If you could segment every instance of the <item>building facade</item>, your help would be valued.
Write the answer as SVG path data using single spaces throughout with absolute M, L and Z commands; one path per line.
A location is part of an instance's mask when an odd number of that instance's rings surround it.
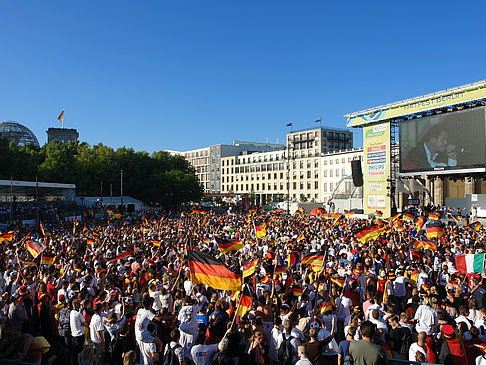
M 276 200 L 282 200 L 286 199 L 287 189 L 287 162 L 285 158 L 286 150 L 278 150 L 278 151 L 254 153 L 250 154 L 244 153 L 237 156 L 222 157 L 221 162 L 221 182 L 220 184 L 222 193 L 249 194 L 250 200 L 254 200 L 258 204 Z
M 322 156 L 321 160 L 322 164 L 321 172 L 322 190 L 322 194 L 323 202 L 327 202 L 332 197 L 334 192 L 340 184 L 344 184 L 340 190 L 348 192 L 353 189 L 353 179 L 345 179 L 352 176 L 351 161 L 354 160 L 360 160 L 362 168 L 363 160 L 363 148 L 353 149 L 343 151 L 328 153 Z
M 232 145 L 226 144 L 220 144 L 193 150 L 182 152 L 182 154 L 194 168 L 201 184 L 206 193 L 218 193 L 223 192 L 221 188 L 221 168 L 222 158 L 239 155 L 244 153 L 248 154 L 256 152 L 261 152 L 283 150 L 286 146 L 278 144 L 238 141 L 234 141 Z
M 58 141 L 62 143 L 68 143 L 73 141 L 77 141 L 79 137 L 79 133 L 76 129 L 62 128 L 54 128 L 50 127 L 46 132 L 48 137 L 48 144 L 52 141 Z

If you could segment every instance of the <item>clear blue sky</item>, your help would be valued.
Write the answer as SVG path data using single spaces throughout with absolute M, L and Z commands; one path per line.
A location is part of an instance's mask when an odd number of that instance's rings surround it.
M 130 146 L 138 150 L 184 150 L 237 140 L 265 141 L 266 137 L 283 142 L 289 121 L 297 129 L 313 126 L 315 118 L 322 116 L 325 126 L 345 127 L 344 114 L 370 107 L 480 80 L 485 78 L 484 18 L 486 3 L 478 1 L 406 1 L 355 2 L 305 1 L 172 1 L 155 0 L 123 1 L 121 0 L 3 1 L 0 6 L 0 120 L 19 121 L 33 130 L 43 145 L 47 128 L 61 125 L 56 119 L 61 109 L 65 108 L 65 128 L 78 128 L 81 140 L 93 144 L 100 142 L 113 147 Z M 363 144 L 359 133 L 355 138 L 355 145 Z

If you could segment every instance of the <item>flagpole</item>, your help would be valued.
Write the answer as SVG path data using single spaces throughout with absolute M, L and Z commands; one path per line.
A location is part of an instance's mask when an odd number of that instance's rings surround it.
M 38 191 L 38 178 L 36 175 L 36 223 L 38 226 L 39 222 L 39 208 Z

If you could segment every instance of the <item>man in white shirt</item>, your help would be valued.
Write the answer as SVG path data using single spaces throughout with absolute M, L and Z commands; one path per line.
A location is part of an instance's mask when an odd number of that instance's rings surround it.
M 159 290 L 157 290 L 157 284 L 156 280 L 151 280 L 149 283 L 149 296 L 153 298 L 154 300 L 154 304 L 153 302 L 152 309 L 156 312 L 157 312 L 162 309 L 161 296 L 161 294 Z
M 82 314 L 79 311 L 80 306 L 80 302 L 78 299 L 74 299 L 72 304 L 73 308 L 70 313 L 70 317 L 71 341 L 71 356 L 73 365 L 79 365 L 79 355 L 83 350 L 85 334 L 84 332 L 84 328 L 87 327 L 86 321 Z
M 423 298 L 423 304 L 418 307 L 414 317 L 416 324 L 415 328 L 417 332 L 424 332 L 428 335 L 432 334 L 436 328 L 438 324 L 438 320 L 437 313 L 433 308 L 429 306 L 429 298 Z
M 135 324 L 135 335 L 137 343 L 141 346 L 140 342 L 153 342 L 157 345 L 157 350 L 160 351 L 162 347 L 162 343 L 160 339 L 154 335 L 154 334 L 147 330 L 148 324 L 152 321 L 158 319 L 151 309 L 152 308 L 154 299 L 151 297 L 145 297 L 142 301 L 142 307 L 137 312 Z
M 308 358 L 307 349 L 305 344 L 302 344 L 298 346 L 298 355 L 300 359 L 297 361 L 295 365 L 312 365 L 311 361 Z
M 218 344 L 206 345 L 206 338 L 205 334 L 201 333 L 196 337 L 195 344 L 191 350 L 192 359 L 195 365 L 209 365 L 211 360 L 213 356 L 218 350 Z
M 181 309 L 178 315 L 180 334 L 180 343 L 184 349 L 184 356 L 191 359 L 191 348 L 193 347 L 196 336 L 198 333 L 198 324 L 196 320 L 196 316 L 198 311 L 198 306 L 193 304 L 195 303 L 191 297 L 186 297 L 184 301 L 184 305 Z
M 104 360 L 104 347 L 105 343 L 104 332 L 104 326 L 100 314 L 102 307 L 101 303 L 96 303 L 93 308 L 94 314 L 91 319 L 89 327 L 90 331 L 90 338 L 94 346 L 94 351 L 96 358 L 97 364 L 102 364 Z
M 407 294 L 407 288 L 408 278 L 404 276 L 403 275 L 402 271 L 399 270 L 397 273 L 397 277 L 394 282 L 394 294 L 397 299 L 401 302 L 404 302 L 405 298 Z
M 417 338 L 417 342 L 411 344 L 409 351 L 409 361 L 417 361 L 416 358 L 416 353 L 420 351 L 424 354 L 425 358 L 425 362 L 427 362 L 427 355 L 425 342 L 428 335 L 424 332 L 419 332 Z
M 137 344 L 139 344 L 140 354 L 140 365 L 152 365 L 153 362 L 152 359 L 157 350 L 156 345 L 154 342 L 144 342 L 142 341 Z M 155 326 L 152 322 L 147 325 L 147 331 L 151 333 L 153 336 L 153 334 L 155 330 Z

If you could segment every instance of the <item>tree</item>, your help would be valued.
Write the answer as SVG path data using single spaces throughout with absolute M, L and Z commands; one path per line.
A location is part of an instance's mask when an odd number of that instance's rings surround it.
M 32 145 L 18 146 L 14 143 L 9 144 L 7 140 L 0 138 L 0 179 L 34 180 L 37 176 L 40 181 L 72 183 L 76 184 L 78 192 L 82 192 L 89 196 L 100 196 L 100 184 L 103 183 L 105 196 L 111 185 L 116 196 L 120 195 L 120 174 L 123 169 L 123 194 L 143 201 L 170 209 L 175 209 L 181 204 L 193 201 L 197 202 L 202 198 L 203 192 L 194 171 L 187 161 L 181 156 L 173 156 L 164 151 L 159 151 L 149 154 L 144 151 L 135 152 L 132 148 L 123 147 L 116 150 L 102 144 L 91 146 L 89 144 L 76 142 L 62 143 L 55 141 L 45 145 L 40 149 Z

